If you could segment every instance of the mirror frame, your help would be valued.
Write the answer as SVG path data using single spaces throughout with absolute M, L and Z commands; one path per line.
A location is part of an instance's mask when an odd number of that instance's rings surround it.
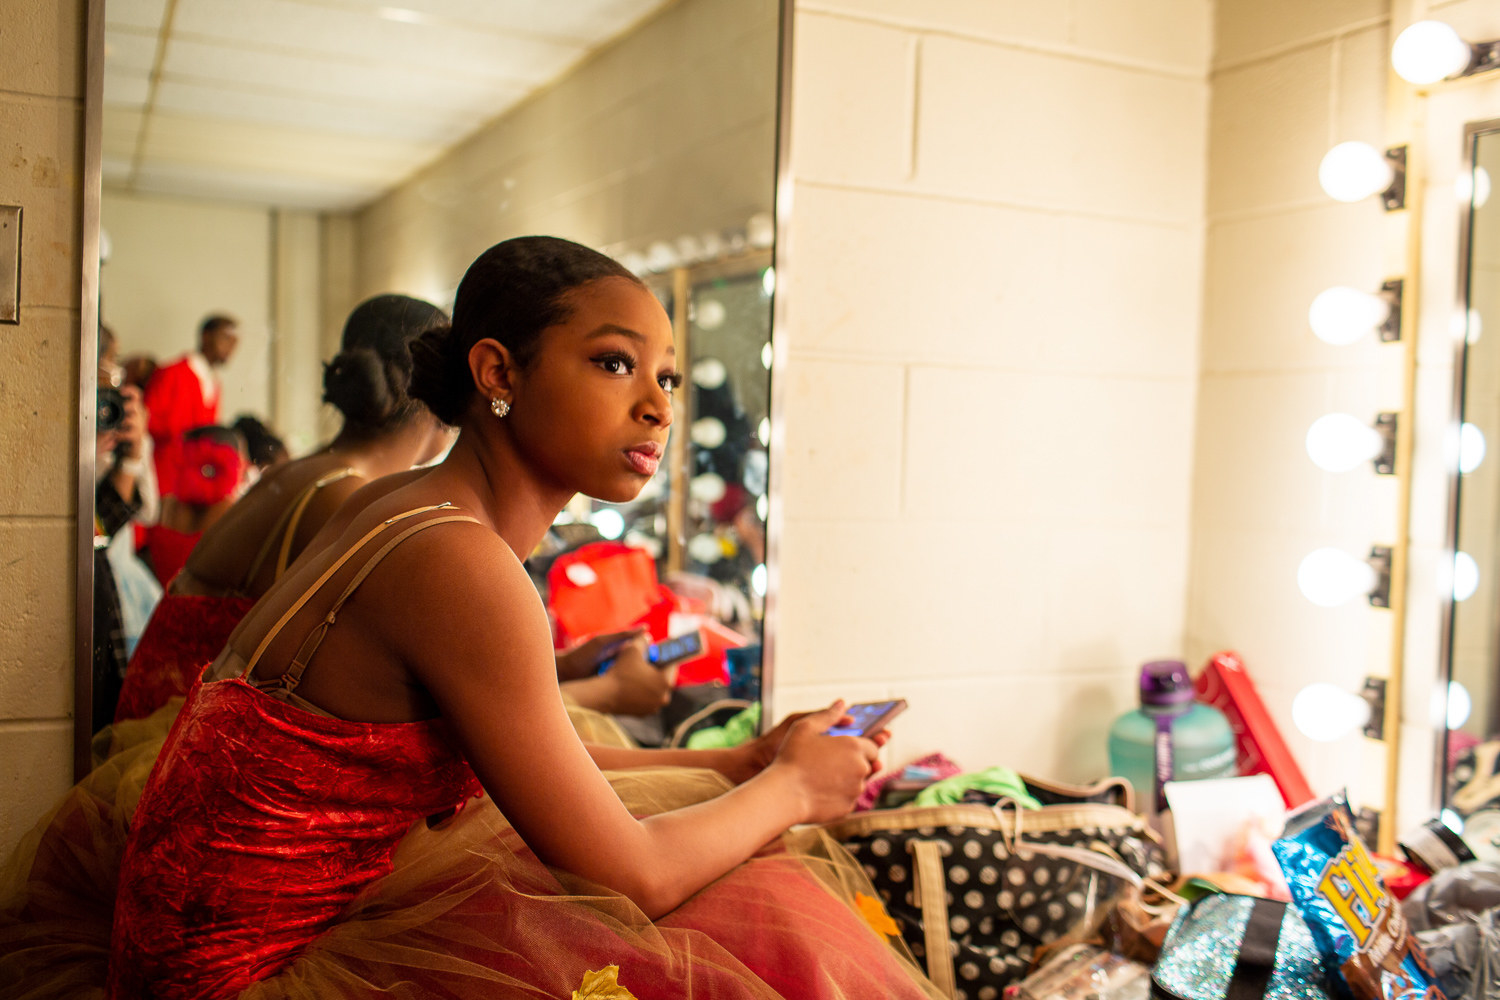
M 73 767 L 74 781 L 81 780 L 91 769 L 94 562 L 93 520 L 95 465 L 94 431 L 97 415 L 97 366 L 86 362 L 97 357 L 99 313 L 99 272 L 105 0 L 87 0 L 83 103 L 83 147 L 80 166 L 79 307 L 78 431 L 75 558 L 76 562 Z
M 92 442 L 96 417 L 97 367 L 86 362 L 96 356 L 99 315 L 99 246 L 101 197 L 105 0 L 87 0 L 80 205 L 80 262 L 77 489 L 73 711 L 73 781 L 81 780 L 92 769 L 93 521 L 95 458 Z M 767 728 L 775 715 L 773 708 L 777 589 L 782 510 L 780 473 L 784 444 L 785 393 L 777 390 L 784 372 L 788 323 L 785 281 L 790 259 L 788 237 L 791 210 L 790 125 L 793 26 L 796 0 L 779 0 L 773 203 L 775 238 L 771 256 L 778 282 L 772 298 L 771 337 L 773 352 L 769 409 L 771 428 L 766 535 L 767 594 L 762 629 L 762 725 Z
M 1444 713 L 1442 723 L 1433 725 L 1435 741 L 1433 768 L 1433 813 L 1439 813 L 1448 806 L 1448 758 L 1450 729 L 1446 723 L 1447 686 L 1453 679 L 1453 656 L 1458 602 L 1450 596 L 1442 603 L 1439 629 L 1438 676 Z M 1470 308 L 1474 206 L 1470 201 L 1458 203 L 1458 248 L 1454 307 L 1458 315 L 1467 315 Z M 1459 520 L 1461 513 L 1462 475 L 1455 461 L 1447 472 L 1446 523 L 1444 537 L 1445 550 L 1450 558 L 1459 551 Z M 1449 417 L 1449 428 L 1459 428 L 1464 422 L 1466 386 L 1467 337 L 1454 339 L 1453 378 Z M 1477 162 L 1479 136 L 1500 133 L 1500 117 L 1465 122 L 1460 166 L 1472 172 Z

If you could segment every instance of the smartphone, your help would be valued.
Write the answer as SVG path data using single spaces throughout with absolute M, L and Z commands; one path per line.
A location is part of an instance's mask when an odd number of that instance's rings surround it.
M 878 732 L 891 720 L 907 708 L 908 704 L 904 698 L 895 700 L 855 704 L 848 707 L 845 713 L 853 719 L 850 725 L 832 727 L 826 731 L 826 735 L 852 735 L 868 737 Z
M 704 652 L 704 642 L 701 630 L 696 630 L 679 636 L 673 637 L 660 643 L 649 644 L 646 651 L 647 661 L 658 667 L 663 668 L 700 655 Z
M 700 655 L 704 652 L 705 646 L 701 630 L 696 630 L 656 643 L 649 644 L 645 653 L 647 661 L 653 665 L 663 669 Z M 616 654 L 612 653 L 609 657 L 601 662 L 595 673 L 603 675 L 613 664 Z M 630 640 L 622 640 L 622 645 Z

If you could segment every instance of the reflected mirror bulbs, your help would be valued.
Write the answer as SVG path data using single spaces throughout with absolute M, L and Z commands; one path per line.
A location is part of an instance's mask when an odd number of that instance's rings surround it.
M 1395 176 L 1393 168 L 1381 151 L 1364 142 L 1344 142 L 1333 147 L 1324 157 L 1319 166 L 1319 180 L 1323 189 L 1330 197 L 1342 202 L 1356 202 L 1385 190 L 1390 186 Z
M 1345 286 L 1335 286 L 1324 291 L 1315 298 L 1309 309 L 1309 323 L 1317 338 L 1335 346 L 1345 346 L 1372 332 L 1386 322 L 1391 312 L 1391 302 L 1384 297 Z
M 1391 50 L 1392 67 L 1398 75 L 1408 82 L 1419 85 L 1427 85 L 1461 74 L 1468 68 L 1471 58 L 1471 48 L 1452 27 L 1441 21 L 1423 20 L 1410 24 L 1397 38 Z
M 1479 568 L 1476 561 L 1467 553 L 1460 551 L 1455 554 L 1453 566 L 1453 598 L 1455 602 L 1462 602 L 1473 596 L 1479 585 Z
M 1380 434 L 1371 426 L 1348 414 L 1334 413 L 1319 418 L 1309 429 L 1305 443 L 1308 455 L 1319 468 L 1336 473 L 1346 472 L 1374 459 L 1381 451 L 1384 443 Z
M 1320 548 L 1307 555 L 1299 565 L 1297 577 L 1299 589 L 1309 601 L 1323 607 L 1335 607 L 1372 592 L 1379 582 L 1378 575 L 1368 562 L 1335 548 Z
M 1480 429 L 1471 423 L 1466 422 L 1461 426 L 1459 438 L 1459 468 L 1461 473 L 1466 474 L 1473 472 L 1482 463 L 1487 451 L 1486 439 Z

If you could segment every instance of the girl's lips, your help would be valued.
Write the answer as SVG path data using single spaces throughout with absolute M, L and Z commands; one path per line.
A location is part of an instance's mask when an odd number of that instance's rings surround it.
M 660 450 L 654 447 L 648 448 L 642 447 L 626 450 L 624 454 L 632 467 L 637 473 L 647 476 L 654 475 L 658 468 L 660 460 Z

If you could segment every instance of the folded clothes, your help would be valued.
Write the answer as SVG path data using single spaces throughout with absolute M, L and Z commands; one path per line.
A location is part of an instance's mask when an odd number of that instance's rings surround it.
M 966 793 L 975 792 L 996 799 L 1011 799 L 1023 808 L 1039 809 L 1042 805 L 1028 792 L 1024 781 L 1016 771 L 1003 766 L 994 766 L 980 771 L 955 775 L 936 782 L 921 791 L 908 805 L 918 807 L 953 804 L 965 801 Z

